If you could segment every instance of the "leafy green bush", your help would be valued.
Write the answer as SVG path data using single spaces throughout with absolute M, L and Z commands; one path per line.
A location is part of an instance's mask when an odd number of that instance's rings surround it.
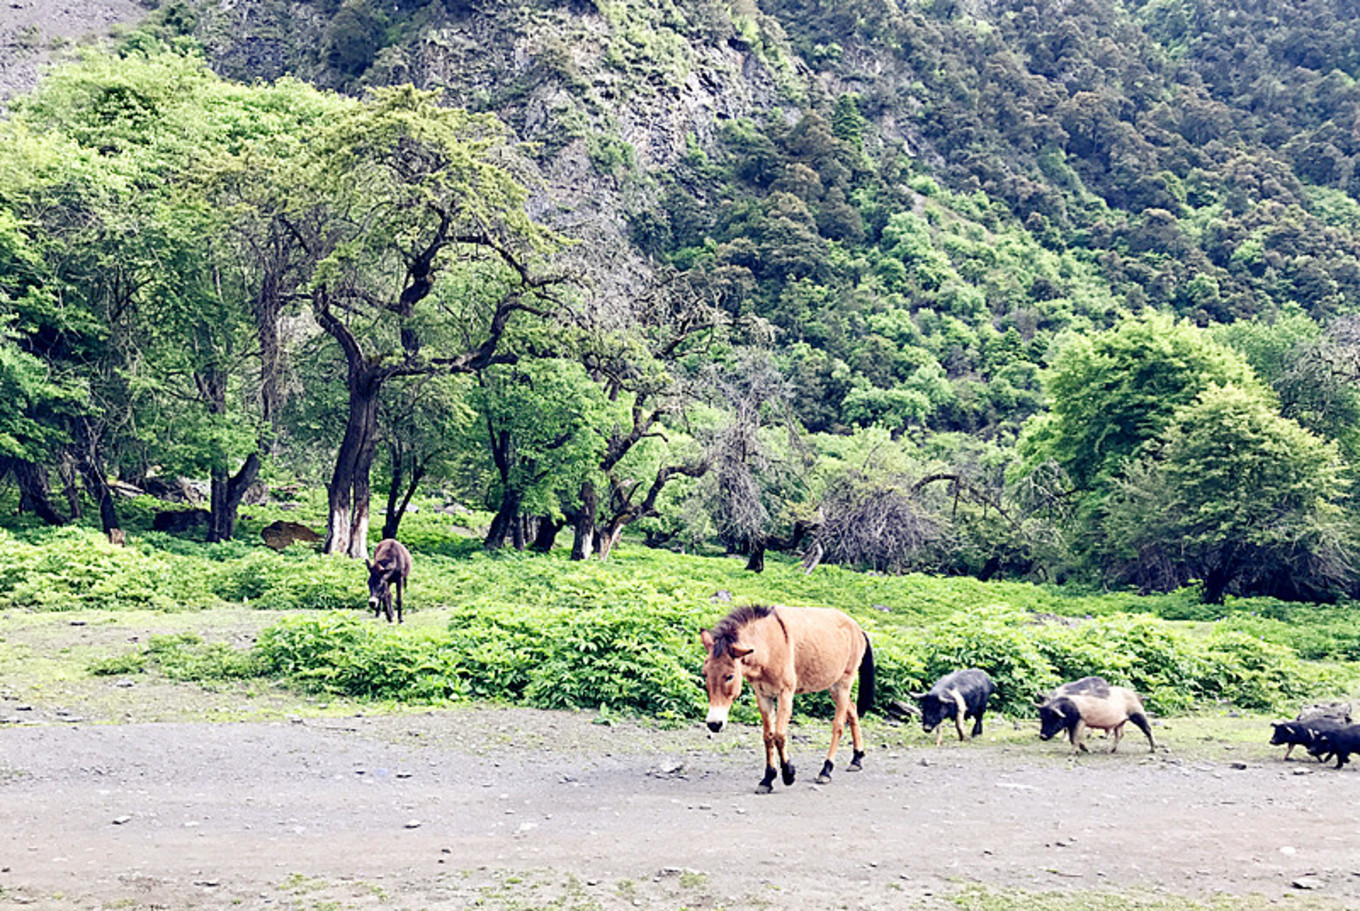
M 927 689 L 932 681 L 926 670 L 926 650 L 920 640 L 905 641 L 900 637 L 884 638 L 871 632 L 870 637 L 875 663 L 875 705 L 880 713 L 894 703 L 913 704 L 911 693 Z
M 48 530 L 38 545 L 16 540 L 0 531 L 0 604 L 34 610 L 122 609 L 126 608 L 172 610 L 188 604 L 201 605 L 210 600 L 201 573 L 185 572 L 181 559 L 140 546 L 114 547 L 101 535 L 88 529 L 72 527 Z
M 698 716 L 703 692 L 696 659 L 697 640 L 688 633 L 700 627 L 693 612 L 671 605 L 645 606 L 627 605 L 578 613 L 554 639 L 549 657 L 534 669 L 525 696 L 529 703 L 547 708 L 581 708 L 603 706 L 672 721 Z
M 155 667 L 169 679 L 203 681 L 251 678 L 260 675 L 261 669 L 255 653 L 234 648 L 225 643 L 207 643 L 194 633 L 153 636 L 144 648 L 123 655 L 106 657 L 92 662 L 89 669 L 95 676 L 117 676 L 141 673 Z
M 465 692 L 452 651 L 443 637 L 368 622 L 352 614 L 329 613 L 316 616 L 289 617 L 262 632 L 255 649 L 263 673 L 282 677 L 307 689 L 369 699 L 387 699 L 418 702 L 455 700 L 463 697 Z
M 762 575 L 745 572 L 739 559 L 694 557 L 629 547 L 616 549 L 608 562 L 571 562 L 561 551 L 546 556 L 469 550 L 446 531 L 439 547 L 439 518 L 415 523 L 431 549 L 419 551 L 407 599 L 415 608 L 454 604 L 446 629 L 433 633 L 372 623 L 355 610 L 366 594 L 362 564 L 297 549 L 278 553 L 239 541 L 212 545 L 140 535 L 125 548 L 110 547 L 95 530 L 73 528 L 0 531 L 0 606 L 36 610 L 113 609 L 200 609 L 226 602 L 261 608 L 328 611 L 284 620 L 266 630 L 253 652 L 178 640 L 157 641 L 141 651 L 96 662 L 91 671 L 110 675 L 156 670 L 175 679 L 215 679 L 264 674 L 317 690 L 365 698 L 432 702 L 469 697 L 548 707 L 601 708 L 674 720 L 699 717 L 703 710 L 698 630 L 717 621 L 732 605 L 714 603 L 715 592 L 730 591 L 734 602 L 840 606 L 861 620 L 875 645 L 879 709 L 959 667 L 982 666 L 998 681 L 997 708 L 1013 715 L 1031 714 L 1033 697 L 1064 681 L 1094 673 L 1138 690 L 1156 714 L 1221 703 L 1252 709 L 1282 708 L 1337 690 L 1332 672 L 1308 659 L 1360 659 L 1360 637 L 1348 608 L 1293 605 L 1268 599 L 1230 600 L 1204 622 L 1173 622 L 1159 617 L 1205 609 L 1184 592 L 1144 599 L 1130 594 L 1096 595 L 1049 587 L 927 576 L 874 576 L 826 566 L 807 577 L 794 562 L 771 556 Z M 831 712 L 828 698 L 800 698 L 799 712 L 820 716 Z M 734 709 L 734 720 L 753 721 L 757 715 L 748 697 Z
M 447 625 L 450 647 L 460 663 L 471 696 L 515 702 L 523 701 L 536 669 L 548 659 L 555 638 L 569 622 L 569 611 L 557 608 L 511 609 L 481 605 L 465 607 L 454 612 Z
M 574 610 L 555 606 L 513 609 L 478 606 L 457 610 L 444 633 L 422 633 L 369 622 L 349 613 L 289 618 L 265 631 L 255 649 L 261 670 L 310 688 L 364 698 L 435 701 L 468 696 L 550 708 L 595 708 L 676 721 L 701 717 L 704 707 L 700 648 L 694 635 L 703 611 L 654 597 L 647 601 Z M 1250 709 L 1267 709 L 1335 690 L 1335 680 L 1316 666 L 1301 662 L 1292 649 L 1221 627 L 1199 636 L 1152 617 L 1120 615 L 1068 624 L 1036 622 L 1026 611 L 998 606 L 960 611 L 915 632 L 877 628 L 871 632 L 877 667 L 877 706 L 880 711 L 949 671 L 969 666 L 985 668 L 999 686 L 993 706 L 1011 715 L 1033 715 L 1033 699 L 1063 681 L 1095 673 L 1138 690 L 1153 713 L 1184 711 L 1205 704 L 1227 703 Z M 823 716 L 831 712 L 830 700 L 806 696 L 797 703 L 801 714 Z M 734 718 L 749 722 L 757 716 L 744 702 Z

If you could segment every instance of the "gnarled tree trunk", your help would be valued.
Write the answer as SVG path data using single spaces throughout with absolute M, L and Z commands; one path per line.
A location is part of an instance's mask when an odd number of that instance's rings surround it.
M 328 529 L 323 552 L 330 554 L 344 554 L 356 559 L 366 558 L 370 508 L 370 473 L 376 444 L 377 428 L 377 403 L 380 384 L 373 382 L 368 370 L 351 370 L 349 386 L 349 410 L 345 434 L 340 446 L 335 467 L 328 485 Z
M 575 517 L 573 546 L 570 559 L 574 561 L 586 560 L 594 552 L 598 504 L 598 497 L 593 483 L 589 481 L 582 482 L 580 494 L 580 505 Z
M 0 460 L 0 476 L 8 469 L 13 474 L 20 493 L 19 511 L 30 511 L 48 525 L 64 525 L 68 520 L 58 512 L 51 502 L 47 471 L 45 467 L 34 462 L 17 458 Z
M 211 478 L 209 525 L 206 540 L 211 543 L 231 540 L 234 534 L 239 507 L 243 497 L 258 475 L 261 464 L 260 455 L 256 452 L 249 455 L 236 475 L 230 477 L 224 469 L 214 469 Z
M 81 437 L 76 454 L 77 465 L 87 493 L 98 506 L 102 529 L 111 541 L 120 542 L 124 536 L 111 490 L 109 486 L 93 429 L 87 420 L 82 420 L 78 426 Z

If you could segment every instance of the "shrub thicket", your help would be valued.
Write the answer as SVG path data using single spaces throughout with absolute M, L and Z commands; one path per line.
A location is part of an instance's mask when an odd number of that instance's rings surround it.
M 775 603 L 837 606 L 857 617 L 873 638 L 878 667 L 879 706 L 906 699 L 941 674 L 965 665 L 983 667 L 998 681 L 998 708 L 1013 715 L 1031 712 L 1034 697 L 1061 681 L 1093 673 L 1139 690 L 1155 713 L 1221 703 L 1252 709 L 1282 707 L 1335 689 L 1334 670 L 1306 659 L 1355 660 L 1360 650 L 1343 608 L 1308 608 L 1260 599 L 1228 604 L 1220 620 L 1206 620 L 1193 596 L 1080 595 L 1050 587 L 924 576 L 872 576 L 824 566 L 808 577 L 792 564 L 773 558 L 762 575 L 746 573 L 739 561 L 624 548 L 608 561 L 573 563 L 561 555 L 491 554 L 452 545 L 418 552 L 407 602 L 417 611 L 437 606 L 452 610 L 445 630 L 431 631 L 372 623 L 358 612 L 366 596 L 362 564 L 295 548 L 280 554 L 234 542 L 218 549 L 184 544 L 162 549 L 150 535 L 138 536 L 127 548 L 111 548 L 94 531 L 66 530 L 0 533 L 0 606 L 30 610 L 202 609 L 225 603 L 302 612 L 269 627 L 249 654 L 199 642 L 155 642 L 137 654 L 98 663 L 96 673 L 131 673 L 150 667 L 178 680 L 267 675 L 311 689 L 369 699 L 437 701 L 475 697 L 543 707 L 605 708 L 669 720 L 698 717 L 703 711 L 698 633 L 730 608 L 714 594 L 729 591 L 735 603 Z M 829 711 L 829 699 L 803 699 L 800 710 L 817 714 Z M 1199 619 L 1171 621 L 1157 616 L 1187 613 Z M 736 717 L 754 717 L 748 703 Z
M 690 631 L 699 628 L 699 613 L 673 605 L 642 603 L 572 611 L 553 607 L 532 607 L 512 612 L 474 608 L 457 611 L 443 634 L 416 633 L 362 621 L 350 614 L 289 617 L 265 632 L 258 646 L 260 667 L 305 686 L 351 696 L 415 701 L 473 696 L 547 708 L 604 708 L 671 721 L 701 717 L 705 704 L 698 672 L 703 654 Z M 965 665 L 985 668 L 999 684 L 995 707 L 1009 714 L 1032 714 L 1032 700 L 1061 681 L 1096 673 L 1140 691 L 1153 712 L 1168 713 L 1221 702 L 1259 711 L 1310 697 L 1336 684 L 1322 668 L 1302 662 L 1291 649 L 1224 628 L 1197 636 L 1157 618 L 1115 616 L 1068 624 L 1036 621 L 1017 609 L 1000 606 L 964 610 L 916 630 L 881 626 L 874 631 L 880 707 L 926 686 L 936 676 Z M 800 711 L 825 715 L 829 699 L 800 700 Z

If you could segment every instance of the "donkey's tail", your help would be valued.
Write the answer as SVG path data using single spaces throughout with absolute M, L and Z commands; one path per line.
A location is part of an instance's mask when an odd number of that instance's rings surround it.
M 859 685 L 856 706 L 858 716 L 862 717 L 872 708 L 875 692 L 875 666 L 872 646 L 868 636 L 864 633 L 865 643 L 865 651 L 859 669 Z

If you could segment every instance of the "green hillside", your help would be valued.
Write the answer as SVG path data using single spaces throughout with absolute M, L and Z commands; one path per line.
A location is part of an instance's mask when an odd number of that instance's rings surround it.
M 105 532 L 123 527 L 108 479 L 145 487 L 170 476 L 209 479 L 207 538 L 232 540 L 241 497 L 253 482 L 329 489 L 327 551 L 361 555 L 374 535 L 396 533 L 404 499 L 419 491 L 494 513 L 485 546 L 546 549 L 570 531 L 576 557 L 605 554 L 623 532 L 667 548 L 744 554 L 756 570 L 768 550 L 856 568 L 1186 593 L 1217 604 L 1232 595 L 1332 602 L 1354 594 L 1360 271 L 1356 12 L 1348 4 L 827 2 L 715 3 L 260 0 L 234 5 L 167 0 L 107 55 L 87 55 L 10 104 L 0 165 L 0 299 L 6 315 L 0 455 L 23 510 L 54 524 L 97 513 Z

